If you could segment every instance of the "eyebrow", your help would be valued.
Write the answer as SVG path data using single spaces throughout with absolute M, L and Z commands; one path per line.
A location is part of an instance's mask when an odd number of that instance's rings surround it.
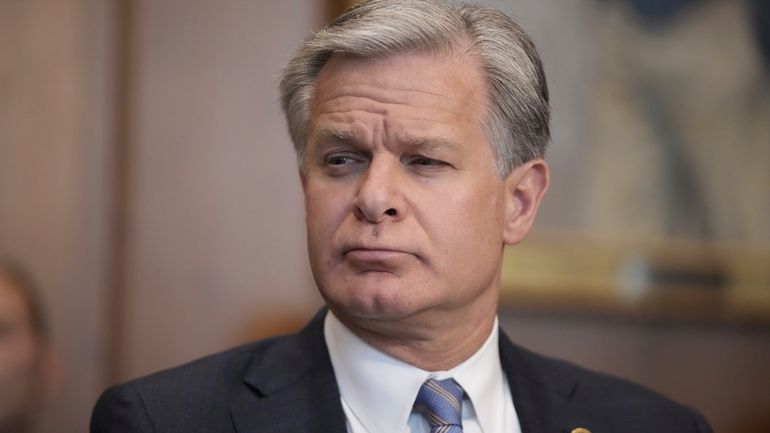
M 413 149 L 421 149 L 428 150 L 439 149 L 444 149 L 457 154 L 462 154 L 462 148 L 459 144 L 441 137 L 419 137 L 403 133 L 396 135 L 395 139 L 399 145 Z M 319 142 L 329 141 L 333 141 L 352 144 L 354 145 L 362 142 L 356 133 L 350 130 L 341 129 L 323 128 L 318 132 Z
M 458 154 L 462 154 L 462 148 L 459 144 L 441 137 L 417 137 L 406 134 L 398 134 L 396 137 L 398 143 L 402 144 L 411 148 L 428 150 L 441 149 L 446 150 Z
M 357 143 L 359 141 L 356 134 L 352 131 L 348 130 L 337 129 L 323 128 L 318 132 L 319 141 L 327 141 L 331 140 L 336 141 Z

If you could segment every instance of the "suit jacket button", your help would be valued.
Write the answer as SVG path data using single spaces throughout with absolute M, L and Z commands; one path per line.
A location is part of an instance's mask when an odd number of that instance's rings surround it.
M 580 428 L 576 428 L 571 431 L 571 433 L 591 433 L 589 430 L 581 427 Z

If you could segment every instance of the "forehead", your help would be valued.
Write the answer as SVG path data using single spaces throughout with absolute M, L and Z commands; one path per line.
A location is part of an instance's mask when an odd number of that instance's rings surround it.
M 439 96 L 447 96 L 448 91 L 471 91 L 481 96 L 486 94 L 485 82 L 479 61 L 475 55 L 470 54 L 418 52 L 409 53 L 395 53 L 380 57 L 368 58 L 345 54 L 334 54 L 324 66 L 319 73 L 313 95 L 313 101 L 321 100 L 346 87 L 366 84 L 388 88 L 421 91 Z
M 359 56 L 354 54 L 338 53 L 333 54 L 320 70 L 316 80 L 322 81 L 336 74 L 344 73 L 347 77 L 370 80 L 378 80 L 384 83 L 383 77 L 373 73 L 386 68 L 420 68 L 412 71 L 418 75 L 406 76 L 399 74 L 388 74 L 391 80 L 398 80 L 416 83 L 423 78 L 434 78 L 435 86 L 441 86 L 440 81 L 458 83 L 474 80 L 482 81 L 481 59 L 472 49 L 458 50 L 451 51 L 438 51 L 418 50 L 407 52 L 394 52 L 372 57 Z
M 343 113 L 377 115 L 401 120 L 419 126 L 420 121 L 459 125 L 465 123 L 481 125 L 486 109 L 486 82 L 481 67 L 475 56 L 469 55 L 424 53 L 423 52 L 395 54 L 376 58 L 365 58 L 349 55 L 335 54 L 322 69 L 317 78 L 311 101 L 311 131 L 319 120 L 333 121 L 341 119 Z

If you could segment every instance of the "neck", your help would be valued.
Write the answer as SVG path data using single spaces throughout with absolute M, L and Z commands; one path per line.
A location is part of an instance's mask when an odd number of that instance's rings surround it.
M 496 303 L 491 308 L 471 314 L 463 314 L 426 311 L 409 317 L 396 320 L 385 320 L 352 318 L 339 314 L 335 310 L 335 314 L 344 325 L 360 338 L 378 350 L 404 362 L 427 371 L 446 371 L 460 364 L 477 352 L 489 336 L 495 323 Z

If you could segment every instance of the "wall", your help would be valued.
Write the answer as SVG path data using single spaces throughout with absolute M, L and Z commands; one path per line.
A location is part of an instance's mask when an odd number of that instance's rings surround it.
M 304 231 L 301 193 L 292 150 L 277 103 L 276 79 L 289 53 L 317 23 L 319 2 L 294 0 L 282 2 L 178 1 L 137 1 L 134 14 L 130 124 L 131 143 L 128 162 L 128 233 L 124 362 L 120 376 L 125 378 L 162 368 L 232 345 L 270 323 L 277 313 L 309 317 L 320 303 L 313 286 L 304 250 Z
M 104 382 L 102 378 L 105 319 L 102 306 L 105 299 L 104 274 L 108 227 L 106 197 L 109 180 L 107 164 L 110 144 L 105 133 L 111 120 L 108 99 L 108 85 L 110 7 L 108 3 L 71 0 L 61 1 L 0 1 L 0 254 L 12 256 L 29 267 L 37 277 L 50 311 L 54 338 L 62 371 L 60 392 L 48 426 L 56 425 L 58 431 L 84 431 L 90 405 Z

